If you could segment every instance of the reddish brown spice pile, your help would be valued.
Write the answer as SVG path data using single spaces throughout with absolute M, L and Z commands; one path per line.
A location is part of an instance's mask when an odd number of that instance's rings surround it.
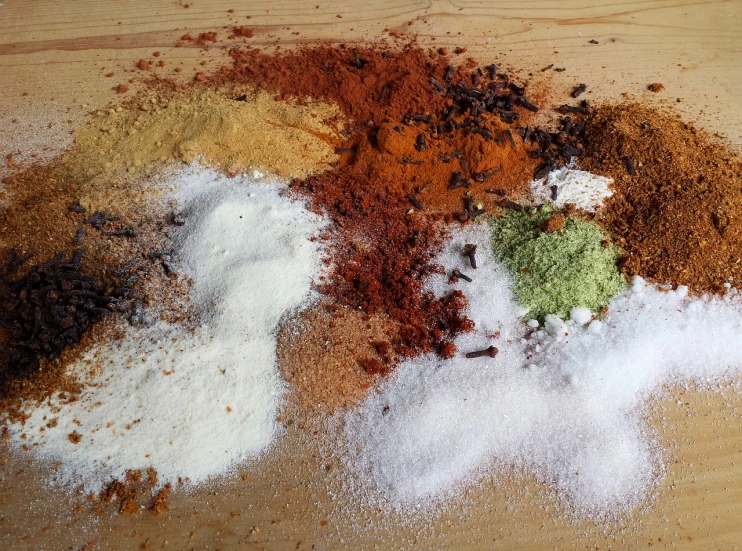
M 639 105 L 600 106 L 589 118 L 584 137 L 585 156 L 580 160 L 583 167 L 593 172 L 613 177 L 615 194 L 596 218 L 612 235 L 614 240 L 627 253 L 621 268 L 628 275 L 637 274 L 662 283 L 682 284 L 697 292 L 723 292 L 725 283 L 729 281 L 738 288 L 742 283 L 742 158 L 704 132 L 671 116 Z

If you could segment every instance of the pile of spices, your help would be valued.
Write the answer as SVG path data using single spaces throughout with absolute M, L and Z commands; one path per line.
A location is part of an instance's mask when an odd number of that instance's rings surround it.
M 136 101 L 137 108 L 112 108 L 107 115 L 96 118 L 85 128 L 75 133 L 75 147 L 65 156 L 66 164 L 82 175 L 114 177 L 125 171 L 129 173 L 153 172 L 166 163 L 176 160 L 187 164 L 197 159 L 203 164 L 219 168 L 229 173 L 243 172 L 249 169 L 300 177 L 327 169 L 337 158 L 334 147 L 339 138 L 335 125 L 342 123 L 337 107 L 324 103 L 307 100 L 300 104 L 294 100 L 278 101 L 268 92 L 234 91 L 230 96 L 208 89 L 198 93 L 162 90 L 160 94 L 144 93 Z
M 59 322 L 58 346 L 47 342 L 52 350 L 37 354 L 27 347 L 26 361 L 12 353 L 13 347 L 3 347 L 4 360 L 17 375 L 5 380 L 0 391 L 0 413 L 22 419 L 22 404 L 44 399 L 60 390 L 73 398 L 80 386 L 65 369 L 91 343 L 115 331 L 112 317 L 101 317 L 101 308 L 111 309 L 128 323 L 138 325 L 155 318 L 170 322 L 182 322 L 187 316 L 188 282 L 173 276 L 167 267 L 167 257 L 157 253 L 165 250 L 169 232 L 175 227 L 171 214 L 162 212 L 161 201 L 155 201 L 159 188 L 151 182 L 133 181 L 123 188 L 114 183 L 94 183 L 67 170 L 59 158 L 48 165 L 33 166 L 6 179 L 10 200 L 8 206 L 0 211 L 0 255 L 14 254 L 43 269 L 41 273 L 29 272 L 27 280 L 38 292 L 23 299 L 27 305 L 35 301 L 42 323 L 47 314 Z M 7 287 L 14 288 L 23 277 L 19 265 L 14 272 L 8 272 L 3 278 Z M 104 211 L 83 207 L 79 200 L 97 195 Z M 0 325 L 0 342 L 11 343 L 13 329 Z M 23 305 L 6 297 L 3 301 L 5 306 L 15 310 Z M 78 251 L 68 254 L 68 260 L 56 256 L 59 250 Z M 60 292 L 71 283 L 63 280 L 72 277 L 72 290 Z M 49 293 L 55 286 L 58 297 L 56 302 Z M 61 327 L 69 324 L 68 316 L 75 322 L 72 327 Z M 42 333 L 36 333 L 31 340 L 41 338 Z M 33 324 L 38 325 L 35 312 Z
M 594 173 L 609 176 L 615 180 L 613 196 L 596 218 L 627 256 L 621 268 L 628 275 L 640 275 L 658 282 L 686 285 L 694 292 L 724 292 L 726 282 L 737 286 L 742 279 L 742 162 L 739 155 L 706 133 L 671 116 L 635 104 L 599 107 L 589 118 L 584 137 L 585 154 L 580 160 L 581 166 Z
M 480 479 L 522 469 L 553 486 L 572 512 L 617 518 L 645 500 L 663 472 L 662 452 L 646 424 L 646 397 L 663 393 L 666 384 L 696 382 L 710 384 L 738 374 L 742 363 L 742 296 L 734 290 L 724 297 L 689 299 L 685 288 L 669 291 L 648 285 L 639 278 L 611 302 L 600 331 L 593 330 L 596 322 L 565 322 L 560 336 L 524 326 L 510 290 L 513 281 L 487 248 L 489 236 L 485 228 L 479 228 L 479 235 L 455 233 L 439 261 L 449 272 L 456 269 L 472 274 L 472 281 L 458 283 L 470 302 L 466 313 L 476 324 L 476 330 L 454 341 L 460 352 L 452 360 L 442 361 L 431 356 L 405 361 L 369 395 L 368 400 L 345 416 L 346 452 L 336 452 L 359 478 L 353 483 L 363 491 L 357 495 L 368 506 L 406 510 L 433 507 L 442 499 L 457 498 L 465 487 Z M 478 245 L 478 269 L 472 271 L 460 250 L 467 243 Z M 433 275 L 429 284 L 440 292 L 447 292 L 451 285 L 445 276 Z M 500 350 L 493 359 L 489 354 L 464 354 L 492 347 Z
M 382 124 L 374 136 L 361 135 L 349 154 L 343 160 L 362 173 L 379 188 L 390 194 L 406 198 L 408 207 L 426 213 L 444 213 L 448 220 L 467 221 L 471 212 L 477 210 L 491 212 L 499 206 L 505 196 L 518 197 L 527 191 L 535 164 L 521 138 L 513 133 L 514 129 L 492 117 L 486 117 L 486 135 L 466 129 L 430 135 L 431 125 L 410 121 L 404 124 L 390 122 Z M 420 136 L 425 136 L 425 147 L 420 147 Z M 477 204 L 481 205 L 479 209 L 470 208 Z
M 598 312 L 624 286 L 624 280 L 617 267 L 617 249 L 603 230 L 595 223 L 573 216 L 566 217 L 547 204 L 537 209 L 526 211 L 511 210 L 504 218 L 491 218 L 492 236 L 492 247 L 496 257 L 504 263 L 514 279 L 514 294 L 518 302 L 529 310 L 529 316 L 540 320 L 549 313 L 567 318 L 573 308 L 582 307 Z
M 281 196 L 281 186 L 256 183 L 244 177 L 230 179 L 197 167 L 174 175 L 183 224 L 173 234 L 173 265 L 193 281 L 192 299 L 195 323 L 191 326 L 161 322 L 139 327 L 126 326 L 118 337 L 91 344 L 68 369 L 84 386 L 72 402 L 63 392 L 27 408 L 25 421 L 8 424 L 10 440 L 19 446 L 23 444 L 40 457 L 62 462 L 53 476 L 66 483 L 82 483 L 88 490 L 97 491 L 110 479 L 122 479 L 128 470 L 154 467 L 163 481 L 186 479 L 195 484 L 224 471 L 267 448 L 277 431 L 277 409 L 283 391 L 276 363 L 276 331 L 284 315 L 302 308 L 311 297 L 310 285 L 320 268 L 318 244 L 309 240 L 325 223 L 319 216 L 307 212 L 301 204 Z
M 536 162 L 528 152 L 529 130 L 526 122 L 539 109 L 526 98 L 525 90 L 492 65 L 482 69 L 472 63 L 454 69 L 445 56 L 431 56 L 414 47 L 396 51 L 330 49 L 318 47 L 270 56 L 254 51 L 232 50 L 235 66 L 215 74 L 215 82 L 224 84 L 223 78 L 264 87 L 288 97 L 316 97 L 337 102 L 346 115 L 365 124 L 354 127 L 341 153 L 340 167 L 293 184 L 295 190 L 306 195 L 316 210 L 326 214 L 334 222 L 326 237 L 330 240 L 331 271 L 321 291 L 341 306 L 356 309 L 370 318 L 382 315 L 390 325 L 389 338 L 381 341 L 367 340 L 363 347 L 352 352 L 350 364 L 355 364 L 355 375 L 345 363 L 339 368 L 344 380 L 365 381 L 358 369 L 369 375 L 385 374 L 401 358 L 432 352 L 448 358 L 456 351 L 450 340 L 473 326 L 460 312 L 466 303 L 457 291 L 436 299 L 423 290 L 425 276 L 437 268 L 430 263 L 443 235 L 442 221 L 469 222 L 501 206 L 508 198 L 526 193 Z M 297 368 L 308 364 L 288 350 L 284 362 L 292 380 L 313 380 L 316 375 L 300 373 Z M 335 399 L 311 394 L 310 403 L 342 403 L 359 393 L 343 382 L 333 386 L 349 393 Z M 301 75 L 293 80 L 291 67 L 302 67 Z M 347 72 L 351 85 L 340 84 Z M 376 351 L 368 355 L 369 344 Z

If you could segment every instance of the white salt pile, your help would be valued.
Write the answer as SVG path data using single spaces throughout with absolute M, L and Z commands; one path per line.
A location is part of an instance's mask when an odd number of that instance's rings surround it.
M 57 474 L 62 481 L 82 481 L 88 490 L 95 490 L 113 477 L 121 478 L 128 469 L 156 468 L 162 481 L 184 478 L 197 483 L 263 451 L 276 434 L 276 410 L 283 393 L 276 362 L 275 332 L 282 317 L 305 304 L 310 297 L 310 283 L 319 271 L 317 245 L 308 240 L 323 226 L 323 219 L 280 195 L 282 186 L 256 183 L 245 177 L 230 179 L 196 167 L 177 175 L 177 198 L 187 221 L 174 238 L 182 271 L 194 281 L 192 300 L 204 323 L 194 331 L 160 322 L 148 328 L 129 328 L 124 340 L 94 345 L 73 369 L 88 384 L 80 401 L 67 405 L 57 398 L 33 410 L 25 425 L 11 425 L 11 438 L 17 445 L 26 444 L 41 457 L 62 461 Z M 79 444 L 71 442 L 69 434 L 80 434 Z M 51 419 L 56 419 L 57 427 L 47 428 Z
M 347 461 L 354 466 L 365 495 L 375 502 L 403 510 L 425 508 L 436 499 L 454 495 L 465 485 L 487 473 L 495 476 L 499 467 L 512 466 L 529 470 L 557 489 L 579 513 L 600 515 L 629 509 L 645 499 L 662 470 L 661 452 L 642 418 L 646 398 L 663 384 L 682 381 L 718 381 L 742 368 L 742 297 L 734 291 L 724 298 L 689 299 L 684 288 L 666 293 L 637 279 L 609 304 L 609 313 L 603 321 L 594 321 L 582 311 L 573 312 L 573 321 L 550 318 L 546 328 L 537 328 L 529 340 L 522 338 L 528 329 L 521 321 L 509 288 L 511 283 L 505 269 L 490 256 L 485 228 L 455 236 L 439 260 L 449 270 L 457 267 L 475 281 L 456 284 L 470 300 L 469 315 L 476 323 L 476 331 L 455 340 L 460 353 L 451 361 L 430 356 L 403 363 L 360 408 L 347 414 L 345 429 L 350 442 Z M 473 271 L 460 253 L 464 241 L 478 243 L 479 268 Z M 464 353 L 485 348 L 492 343 L 501 350 L 496 358 L 465 359 Z M 431 285 L 438 295 L 451 289 L 444 276 L 436 276 Z
M 595 175 L 589 172 L 564 167 L 550 173 L 544 178 L 531 182 L 531 190 L 535 198 L 542 202 L 549 201 L 561 209 L 568 204 L 574 204 L 577 208 L 589 212 L 594 212 L 603 204 L 604 200 L 613 194 L 610 187 L 613 182 L 611 178 Z M 556 199 L 554 199 L 554 188 L 556 188 Z

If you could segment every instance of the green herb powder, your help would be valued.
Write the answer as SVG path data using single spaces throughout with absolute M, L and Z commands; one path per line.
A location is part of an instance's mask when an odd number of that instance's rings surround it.
M 608 236 L 597 224 L 575 217 L 568 217 L 562 230 L 547 232 L 542 229 L 543 224 L 553 213 L 552 206 L 544 205 L 540 209 L 523 212 L 511 211 L 505 218 L 491 218 L 493 248 L 497 258 L 504 262 L 514 279 L 514 291 L 516 299 L 521 305 L 529 309 L 530 316 L 541 320 L 548 314 L 555 314 L 565 319 L 573 307 L 586 307 L 595 312 L 601 309 L 623 286 L 625 282 L 616 265 L 618 250 L 609 240 Z

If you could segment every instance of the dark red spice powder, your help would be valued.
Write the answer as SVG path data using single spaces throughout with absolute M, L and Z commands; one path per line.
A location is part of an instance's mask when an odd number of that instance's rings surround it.
M 426 276 L 443 269 L 431 262 L 445 235 L 441 225 L 435 223 L 432 217 L 405 213 L 408 207 L 406 199 L 374 186 L 363 173 L 348 166 L 342 172 L 332 171 L 293 184 L 292 189 L 309 197 L 312 208 L 329 216 L 333 223 L 327 237 L 330 243 L 329 257 L 333 259 L 334 265 L 321 290 L 339 303 L 370 314 L 385 313 L 400 326 L 399 334 L 391 344 L 394 354 L 405 357 L 436 351 L 450 351 L 449 343 L 456 335 L 473 329 L 473 322 L 462 313 L 467 304 L 463 293 L 455 291 L 439 299 L 423 289 Z M 380 355 L 387 364 L 392 360 L 391 356 L 385 348 Z M 376 372 L 378 366 L 374 363 L 368 367 Z

